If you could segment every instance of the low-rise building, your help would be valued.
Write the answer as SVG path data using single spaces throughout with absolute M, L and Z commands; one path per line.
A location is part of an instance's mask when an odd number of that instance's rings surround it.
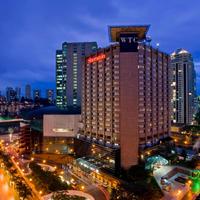
M 44 107 L 30 112 L 25 118 L 30 122 L 24 127 L 26 128 L 22 127 L 21 135 L 23 147 L 28 146 L 29 151 L 24 153 L 47 153 L 64 154 L 66 153 L 71 154 L 75 151 L 73 149 L 74 137 L 76 136 L 78 129 L 80 118 L 80 110 L 62 110 L 52 106 L 48 107 Z
M 200 137 L 200 126 L 191 125 L 185 126 L 181 124 L 176 124 L 171 127 L 171 136 L 173 140 L 174 141 L 176 146 L 181 147 L 185 147 L 191 149 L 193 149 L 194 146 L 199 139 Z

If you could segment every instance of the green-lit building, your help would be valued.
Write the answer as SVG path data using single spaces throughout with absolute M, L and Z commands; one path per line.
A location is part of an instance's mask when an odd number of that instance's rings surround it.
M 60 108 L 65 108 L 69 106 L 81 107 L 81 93 L 82 71 L 82 67 L 84 63 L 84 57 L 92 53 L 96 52 L 97 48 L 97 43 L 95 42 L 84 42 L 70 43 L 64 42 L 62 45 L 62 49 L 56 51 L 56 105 Z

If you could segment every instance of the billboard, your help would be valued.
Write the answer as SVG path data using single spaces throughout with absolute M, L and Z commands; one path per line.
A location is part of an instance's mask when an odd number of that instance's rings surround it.
M 97 61 L 104 60 L 106 57 L 106 55 L 102 53 L 98 55 L 93 57 L 89 57 L 87 60 L 87 63 L 90 64 L 94 62 L 99 62 Z

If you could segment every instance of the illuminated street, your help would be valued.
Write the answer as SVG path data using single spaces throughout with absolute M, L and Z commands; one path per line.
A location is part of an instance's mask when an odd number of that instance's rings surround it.
M 1 170 L 0 171 L 0 200 L 16 200 L 18 198 L 15 191 L 14 192 L 13 186 L 9 186 L 11 185 L 9 181 L 9 178 L 5 175 L 5 171 Z
M 74 187 L 81 190 L 91 195 L 96 199 L 94 200 L 108 200 L 108 194 L 105 193 L 101 187 L 96 184 L 92 183 L 91 180 L 86 177 L 80 176 L 78 176 L 68 169 L 62 176 L 65 180 L 74 180 L 74 182 L 79 183 Z M 28 163 L 31 162 L 22 158 L 24 157 L 19 157 L 17 153 L 16 152 L 16 147 L 14 144 L 10 143 L 11 144 L 7 143 L 5 148 L 8 153 L 12 156 L 12 161 L 18 170 L 20 174 L 24 179 L 31 189 L 33 193 L 33 197 L 38 199 L 42 198 L 41 197 L 38 190 L 37 192 L 34 186 L 26 176 L 30 173 L 30 169 L 28 167 Z M 55 168 L 56 163 L 53 165 L 45 164 L 43 163 L 48 163 L 48 160 L 40 159 L 37 158 L 37 161 L 40 162 L 42 167 L 52 171 L 56 170 L 59 174 L 60 173 L 60 169 L 59 168 Z
M 105 194 L 108 192 L 104 192 L 102 188 L 96 184 L 95 184 L 91 181 L 92 180 L 86 177 L 87 176 L 82 176 L 80 173 L 79 176 L 78 176 L 70 170 L 69 169 L 62 173 L 60 173 L 64 171 L 56 167 L 56 171 L 61 174 L 60 176 L 66 181 L 71 182 L 71 184 L 76 183 L 74 187 L 75 189 L 79 189 L 84 191 L 91 195 L 96 199 L 94 200 L 108 200 L 108 194 Z M 45 155 L 38 155 L 35 160 L 41 163 L 44 161 L 44 159 L 38 159 L 38 157 L 48 158 L 47 157 L 49 156 Z M 59 165 L 59 160 L 60 159 L 55 159 L 58 163 Z M 80 188 L 83 186 L 84 186 L 84 189 Z M 45 160 L 47 163 L 48 163 L 48 160 Z M 50 164 L 51 162 L 51 160 L 49 160 Z M 63 161 L 62 161 L 63 163 L 65 162 Z M 54 165 L 55 167 L 56 163 Z
M 77 189 L 81 189 L 82 184 L 83 185 L 85 186 L 84 191 L 89 193 L 90 194 L 95 197 L 96 200 L 104 200 L 108 199 L 109 193 L 104 189 L 96 183 L 89 178 L 89 174 L 86 174 L 84 177 L 83 173 L 80 172 L 79 175 L 78 175 L 71 170 L 67 169 L 66 169 L 64 173 L 61 175 L 65 178 L 63 179 L 70 182 L 71 179 L 75 180 L 73 182 L 79 183 L 74 187 Z M 52 157 L 48 155 L 44 154 L 40 154 L 42 155 L 34 155 L 34 160 L 40 163 L 41 163 L 44 161 L 49 164 L 53 166 L 57 165 L 60 166 L 62 162 L 62 164 L 67 166 L 68 162 L 68 158 L 62 155 L 52 155 Z M 59 172 L 64 171 L 56 167 L 57 172 L 58 170 L 58 174 Z

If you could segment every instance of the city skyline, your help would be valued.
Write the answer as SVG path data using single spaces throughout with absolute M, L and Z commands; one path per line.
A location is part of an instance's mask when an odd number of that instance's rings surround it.
M 2 88 L 2 90 L 0 90 L 0 96 L 6 96 L 7 89 L 10 88 L 14 90 L 15 91 L 17 91 L 18 88 L 20 91 L 20 98 L 22 97 L 27 98 L 26 86 L 28 85 L 31 86 L 30 91 L 30 98 L 31 96 L 30 100 L 31 99 L 33 98 L 33 94 L 34 90 L 42 90 L 40 91 L 41 93 L 41 98 L 46 98 L 47 96 L 47 91 L 50 90 L 55 91 L 55 88 L 51 88 L 47 87 L 41 89 L 40 87 L 35 87 L 31 88 L 33 87 L 29 84 L 24 84 L 26 85 L 22 85 L 22 87 L 19 87 L 14 85 L 10 86 L 5 86 L 7 87 Z
M 150 24 L 152 28 L 148 34 L 154 38 L 151 45 L 155 46 L 156 43 L 160 43 L 160 49 L 165 52 L 171 53 L 178 48 L 183 48 L 191 52 L 194 59 L 195 67 L 197 74 L 197 93 L 200 93 L 199 87 L 200 83 L 200 43 L 197 39 L 200 32 L 199 11 L 200 3 L 195 0 L 192 4 L 188 4 L 186 0 L 179 2 L 175 2 L 171 0 L 166 5 L 160 2 L 150 1 L 146 1 L 145 4 L 139 1 L 106 1 L 96 2 L 88 0 L 87 2 L 79 1 L 82 6 L 77 6 L 77 2 L 70 2 L 70 4 L 63 1 L 59 4 L 55 2 L 25 1 L 19 5 L 17 2 L 2 2 L 0 10 L 1 24 L 0 28 L 1 36 L 0 40 L 2 45 L 0 57 L 1 61 L 0 69 L 1 71 L 0 80 L 1 78 L 0 90 L 2 90 L 7 86 L 17 86 L 21 87 L 27 83 L 31 84 L 33 88 L 40 88 L 44 90 L 48 88 L 55 88 L 55 50 L 59 48 L 61 43 L 65 41 L 69 42 L 96 41 L 100 47 L 108 46 L 109 42 L 106 35 L 108 25 L 133 24 Z
M 0 41 L 1 45 L 0 56 L 0 191 L 0 199 L 11 200 L 19 200 L 23 199 L 34 200 L 57 200 L 61 199 L 86 200 L 180 200 L 188 199 L 195 200 L 200 199 L 200 42 L 198 38 L 200 31 L 200 2 L 196 0 L 189 2 L 185 0 L 179 1 L 133 0 L 116 0 L 104 1 L 83 0 L 71 1 L 61 0 L 57 1 L 49 0 L 22 0 L 18 2 L 8 0 L 0 5 Z

